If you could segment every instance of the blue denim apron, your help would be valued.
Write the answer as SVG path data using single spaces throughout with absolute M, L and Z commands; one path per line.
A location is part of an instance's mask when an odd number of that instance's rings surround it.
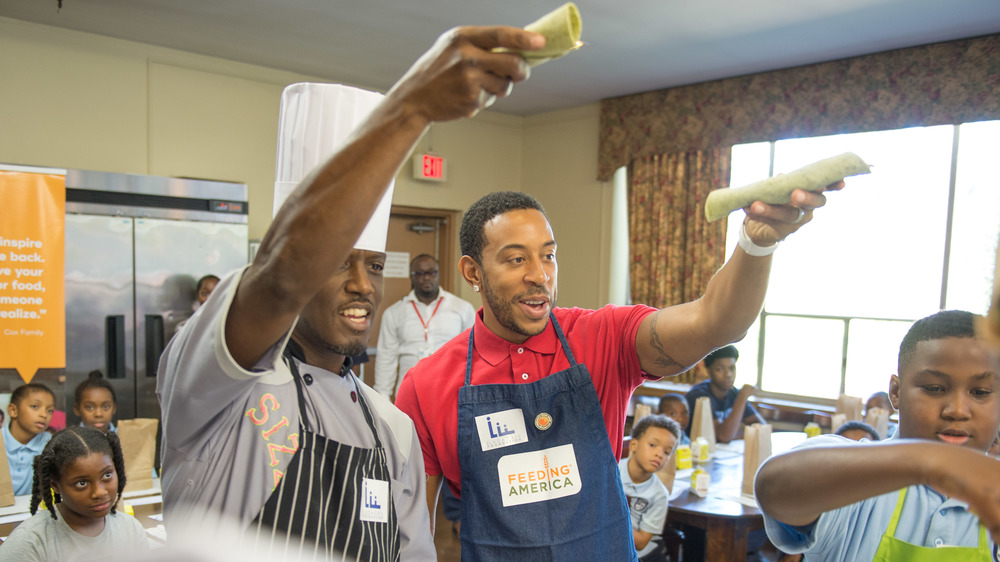
M 531 383 L 471 385 L 474 333 L 470 331 L 465 383 L 458 396 L 458 441 L 461 472 L 461 540 L 463 561 L 497 560 L 540 561 L 637 561 L 628 509 L 597 394 L 587 368 L 575 360 L 557 320 L 549 315 L 571 367 Z

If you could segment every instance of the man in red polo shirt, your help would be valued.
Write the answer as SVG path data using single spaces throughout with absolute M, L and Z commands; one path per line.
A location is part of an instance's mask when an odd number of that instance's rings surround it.
M 741 338 L 759 313 L 766 290 L 772 254 L 778 242 L 810 220 L 814 209 L 826 203 L 822 194 L 796 190 L 790 205 L 772 206 L 756 201 L 748 210 L 739 248 L 712 281 L 700 300 L 659 310 L 646 306 L 607 306 L 597 310 L 555 308 L 557 289 L 556 240 L 542 206 L 531 196 L 515 192 L 491 193 L 473 204 L 464 216 L 460 236 L 462 253 L 459 268 L 464 280 L 484 296 L 473 330 L 463 333 L 409 371 L 398 392 L 396 405 L 413 418 L 423 450 L 428 481 L 428 504 L 432 514 L 442 476 L 462 499 L 462 553 L 466 559 L 496 559 L 515 555 L 534 560 L 554 559 L 635 560 L 630 523 L 616 464 L 621 455 L 627 405 L 633 390 L 644 381 L 682 373 L 712 350 Z

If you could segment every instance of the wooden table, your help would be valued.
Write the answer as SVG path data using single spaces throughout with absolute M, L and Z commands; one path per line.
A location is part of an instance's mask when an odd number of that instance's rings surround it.
M 681 487 L 680 495 L 670 501 L 667 522 L 702 529 L 705 533 L 704 545 L 697 541 L 685 541 L 684 560 L 729 561 L 745 560 L 749 533 L 763 528 L 763 516 L 760 510 L 747 504 L 754 504 L 753 499 L 743 498 L 744 503 L 740 501 L 743 476 L 743 441 L 735 441 L 727 445 L 719 445 L 713 459 L 700 466 L 712 476 L 709 491 L 706 497 L 697 496 L 690 488 L 690 471 L 679 471 L 675 481 L 675 490 Z M 805 440 L 805 434 L 797 432 L 779 432 L 772 434 L 772 451 L 776 453 L 785 451 Z

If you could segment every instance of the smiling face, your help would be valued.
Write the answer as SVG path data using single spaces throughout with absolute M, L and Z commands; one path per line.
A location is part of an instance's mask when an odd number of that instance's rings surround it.
M 634 439 L 629 442 L 629 464 L 633 463 L 645 473 L 654 473 L 664 466 L 673 451 L 677 440 L 673 433 L 666 429 L 654 426 L 650 426 L 638 439 Z
M 1000 356 L 974 337 L 947 337 L 917 342 L 912 356 L 900 375 L 891 377 L 889 397 L 899 412 L 899 436 L 905 438 L 919 438 L 935 440 L 985 451 L 992 445 L 1000 425 Z
M 11 435 L 24 445 L 34 437 L 48 428 L 54 409 L 54 397 L 50 393 L 39 390 L 29 392 L 18 404 L 11 403 L 8 407 L 8 414 L 11 418 L 10 429 Z
M 74 406 L 74 413 L 81 418 L 82 423 L 86 426 L 98 429 L 105 433 L 109 431 L 112 418 L 116 412 L 116 407 L 112 393 L 105 388 L 97 387 L 90 387 L 82 390 L 80 403 Z
M 339 270 L 305 306 L 293 333 L 293 339 L 302 346 L 310 362 L 331 371 L 337 372 L 344 356 L 357 356 L 365 351 L 373 318 L 383 296 L 383 272 L 386 254 L 380 252 L 354 250 Z
M 532 208 L 506 212 L 487 222 L 483 231 L 486 242 L 481 255 L 482 264 L 477 264 L 470 256 L 463 256 L 460 266 L 467 281 L 482 288 L 484 301 L 484 323 L 497 335 L 510 342 L 519 343 L 542 332 L 547 325 L 549 312 L 555 305 L 557 294 L 557 278 L 556 245 L 550 225 L 542 213 Z
M 103 518 L 109 513 L 117 498 L 118 477 L 111 458 L 105 453 L 93 453 L 77 458 L 62 469 L 60 478 L 52 482 L 52 486 L 61 497 L 61 502 L 57 505 L 61 514 L 72 528 L 87 526 L 95 519 Z

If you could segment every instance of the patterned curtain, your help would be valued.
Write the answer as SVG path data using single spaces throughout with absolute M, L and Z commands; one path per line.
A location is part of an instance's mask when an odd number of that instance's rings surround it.
M 709 281 L 725 261 L 726 219 L 709 224 L 704 216 L 703 201 L 710 191 L 728 185 L 730 175 L 731 147 L 651 156 L 632 162 L 628 181 L 631 297 L 633 303 L 642 303 L 659 308 L 695 300 L 703 295 Z M 671 380 L 682 383 L 693 383 L 698 375 L 693 369 Z
M 1000 119 L 1000 34 L 903 49 L 777 71 L 744 76 L 602 100 L 601 107 L 597 180 L 608 181 L 617 168 L 649 156 L 782 139 Z

